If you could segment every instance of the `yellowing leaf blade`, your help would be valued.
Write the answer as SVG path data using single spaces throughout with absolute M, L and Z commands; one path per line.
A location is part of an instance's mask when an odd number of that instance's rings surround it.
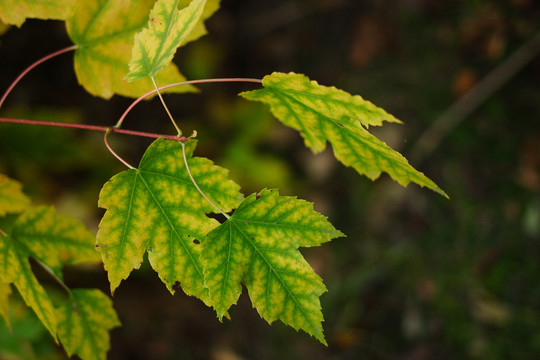
M 322 86 L 300 74 L 273 73 L 262 80 L 264 88 L 239 94 L 249 100 L 262 102 L 270 106 L 272 113 L 284 124 L 300 131 L 306 145 L 316 153 L 325 149 L 327 140 L 331 142 L 337 159 L 349 166 L 353 166 L 360 174 L 364 174 L 373 179 L 377 178 L 381 172 L 386 172 L 399 183 L 405 186 L 411 181 L 437 192 L 446 197 L 445 192 L 423 174 L 412 167 L 405 158 L 371 135 L 365 128 L 371 125 L 382 125 L 383 121 L 400 122 L 390 114 L 358 96 L 354 96 L 333 87 Z
M 22 187 L 20 183 L 7 177 L 6 175 L 0 174 L 0 216 L 3 216 L 7 213 L 14 213 L 21 212 L 26 209 L 30 201 L 26 195 L 22 191 Z
M 431 180 L 422 173 L 413 168 L 403 156 L 389 147 L 383 142 L 372 135 L 366 130 L 362 128 L 356 129 L 355 131 L 329 123 L 325 123 L 324 127 L 326 135 L 332 144 L 333 150 L 337 159 L 347 166 L 353 167 L 358 173 L 363 174 L 373 180 L 378 178 L 383 171 L 387 173 L 396 181 L 403 186 L 407 186 L 411 182 L 427 187 L 443 196 L 447 197 L 446 193 L 442 190 Z
M 129 84 L 124 78 L 129 70 L 128 66 L 133 46 L 133 39 L 136 33 L 144 28 L 148 19 L 148 14 L 155 0 L 87 0 L 77 1 L 72 14 L 66 21 L 68 33 L 73 42 L 78 46 L 74 58 L 74 65 L 79 83 L 91 94 L 105 98 L 109 98 L 115 94 L 131 97 L 137 97 L 155 88 L 149 78 Z M 185 81 L 185 77 L 180 73 L 174 64 L 170 64 L 155 76 L 158 83 L 163 84 Z M 181 93 L 196 90 L 191 86 L 169 88 L 165 92 Z
M 52 207 L 41 206 L 27 210 L 16 221 L 12 230 L 12 237 L 25 246 L 33 256 L 51 268 L 60 279 L 62 276 L 60 271 L 63 265 L 72 265 L 89 262 L 100 262 L 99 253 L 94 249 L 95 237 L 80 221 L 73 218 L 56 214 Z
M 107 351 L 109 350 L 109 330 L 121 325 L 114 310 L 110 299 L 98 290 L 79 289 L 72 291 L 70 298 L 62 307 L 58 309 L 58 334 L 59 338 L 70 357 L 76 354 L 86 360 L 105 360 Z
M 197 243 L 203 241 L 207 233 L 218 225 L 217 221 L 209 218 L 205 214 L 217 211 L 200 195 L 191 181 L 185 167 L 182 155 L 182 146 L 179 142 L 157 139 L 147 150 L 141 161 L 138 169 L 126 171 L 115 176 L 103 188 L 100 194 L 99 206 L 108 209 L 101 222 L 97 238 L 97 246 L 101 253 L 113 292 L 123 279 L 127 278 L 132 270 L 139 267 L 145 251 L 148 251 L 149 261 L 169 290 L 174 294 L 178 281 L 187 294 L 196 296 L 207 302 L 208 296 L 204 285 L 200 255 L 200 247 Z M 196 144 L 191 140 L 186 146 L 188 163 L 194 177 L 203 191 L 225 211 L 229 211 L 237 206 L 243 198 L 238 185 L 227 179 L 227 171 L 214 165 L 210 160 L 191 156 Z
M 27 305 L 33 309 L 37 316 L 55 339 L 57 339 L 56 331 L 57 323 L 56 313 L 53 304 L 45 291 L 33 274 L 27 258 L 30 255 L 25 246 L 9 236 L 0 237 L 0 276 L 5 283 L 13 283 L 16 287 Z
M 63 20 L 68 16 L 73 0 L 60 0 L 50 1 L 28 0 L 0 0 L 0 18 L 4 23 L 20 27 L 27 18 L 36 18 L 45 20 L 50 19 L 59 20 Z
M 203 245 L 203 258 L 205 282 L 210 291 L 210 301 L 220 318 L 226 313 L 230 306 L 236 302 L 241 292 L 241 282 L 246 285 L 253 304 L 263 318 L 270 322 L 278 319 L 295 328 L 303 330 L 325 343 L 322 327 L 323 316 L 321 311 L 319 297 L 326 289 L 320 278 L 313 271 L 298 250 L 298 246 L 315 246 L 344 235 L 337 230 L 321 215 L 313 211 L 311 204 L 292 197 L 280 197 L 276 191 L 264 190 L 257 194 L 253 194 L 244 200 L 229 220 L 209 234 Z
M 209 18 L 219 9 L 220 5 L 220 0 L 207 0 L 203 12 L 198 21 L 181 46 L 185 45 L 189 42 L 194 41 L 207 34 L 207 30 L 205 26 L 204 22 Z M 179 9 L 182 9 L 189 5 L 191 0 L 179 0 Z
M 163 68 L 171 62 L 176 50 L 186 39 L 198 22 L 203 12 L 206 0 L 192 0 L 188 7 L 178 11 L 178 4 L 179 0 L 158 0 L 155 4 L 150 13 L 150 19 L 147 27 L 136 34 L 129 67 L 130 71 L 126 78 L 129 82 L 146 77 L 152 77 Z

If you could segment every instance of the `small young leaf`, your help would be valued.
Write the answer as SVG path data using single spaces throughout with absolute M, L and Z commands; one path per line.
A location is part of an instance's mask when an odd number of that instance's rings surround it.
M 13 25 L 20 27 L 28 17 L 29 18 L 64 20 L 69 13 L 73 0 L 38 1 L 34 0 L 0 0 L 0 18 L 4 23 Z
M 11 293 L 11 289 L 9 284 L 8 283 L 3 281 L 3 280 L 0 275 L 0 315 L 5 321 L 8 327 L 10 327 L 9 308 L 9 297 Z M 1 237 L 0 241 L 2 241 Z
M 7 177 L 6 175 L 0 174 L 0 216 L 3 216 L 7 213 L 15 213 L 23 211 L 28 205 L 30 201 L 27 197 L 22 191 L 22 187 L 20 183 Z
M 270 322 L 278 319 L 295 328 L 304 330 L 326 345 L 321 324 L 323 317 L 319 301 L 319 297 L 326 289 L 320 278 L 314 273 L 297 248 L 315 246 L 343 235 L 328 222 L 325 217 L 314 211 L 311 204 L 293 197 L 280 197 L 276 190 L 264 190 L 257 194 L 252 194 L 242 202 L 231 218 L 210 233 L 203 245 L 202 259 L 204 266 L 204 279 L 210 293 L 210 302 L 221 319 L 231 305 L 235 304 L 242 290 L 241 283 L 246 285 L 253 304 L 258 310 L 261 316 Z
M 56 313 L 52 302 L 43 288 L 39 283 L 32 272 L 28 258 L 31 254 L 24 244 L 9 236 L 0 236 L 0 281 L 15 284 L 25 303 L 33 309 L 37 316 L 55 339 L 57 340 L 56 330 L 57 322 Z
M 109 348 L 109 330 L 113 328 L 121 325 L 114 310 L 110 299 L 98 290 L 79 289 L 71 292 L 70 298 L 62 307 L 58 309 L 58 336 L 69 356 L 76 354 L 85 360 L 105 360 L 107 352 Z
M 66 24 L 69 36 L 78 47 L 75 53 L 74 64 L 79 83 L 91 94 L 105 98 L 109 98 L 115 94 L 131 97 L 137 97 L 155 88 L 149 78 L 133 83 L 129 83 L 123 79 L 127 72 L 135 34 L 144 28 L 148 19 L 148 14 L 155 0 L 87 0 L 75 2 L 73 14 L 66 19 Z M 178 82 L 187 80 L 180 74 L 176 66 L 171 63 L 156 76 L 156 81 L 161 84 Z M 189 86 L 169 88 L 164 92 L 183 92 L 194 91 L 195 87 Z
M 269 105 L 273 114 L 284 124 L 300 131 L 306 145 L 316 153 L 325 149 L 327 140 L 332 144 L 336 158 L 346 165 L 354 167 L 359 173 L 375 180 L 384 171 L 404 187 L 411 181 L 431 189 L 446 197 L 446 193 L 432 181 L 412 167 L 405 158 L 369 133 L 366 128 L 371 125 L 382 125 L 382 121 L 399 122 L 396 118 L 357 95 L 353 96 L 334 87 L 325 87 L 301 74 L 289 73 L 274 73 L 263 78 L 263 89 L 240 93 L 244 98 L 265 103 Z
M 147 27 L 136 34 L 129 67 L 130 71 L 126 78 L 129 82 L 147 77 L 152 77 L 163 68 L 170 63 L 177 49 L 188 36 L 198 22 L 203 12 L 206 0 L 192 0 L 189 6 L 181 10 L 178 10 L 178 4 L 179 0 L 158 0 L 155 4 L 150 13 L 150 19 Z
M 199 257 L 201 248 L 197 243 L 203 241 L 207 233 L 220 224 L 205 214 L 217 211 L 200 194 L 191 181 L 185 167 L 180 142 L 157 139 L 146 151 L 138 168 L 125 171 L 113 177 L 102 189 L 99 199 L 99 206 L 107 210 L 100 224 L 97 239 L 97 247 L 101 254 L 113 292 L 122 280 L 127 278 L 133 269 L 140 267 L 144 252 L 148 250 L 149 261 L 171 293 L 175 292 L 175 283 L 179 281 L 185 293 L 199 297 L 206 302 L 208 298 L 207 290 L 204 286 L 202 267 Z M 201 189 L 225 211 L 229 211 L 237 206 L 243 198 L 238 185 L 227 179 L 227 171 L 214 165 L 209 159 L 191 156 L 197 142 L 192 140 L 185 144 L 187 160 L 192 173 Z

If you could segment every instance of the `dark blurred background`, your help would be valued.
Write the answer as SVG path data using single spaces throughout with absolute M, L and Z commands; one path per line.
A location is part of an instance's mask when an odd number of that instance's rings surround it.
M 180 49 L 174 61 L 189 79 L 215 77 L 261 77 L 274 71 L 303 73 L 322 84 L 337 87 L 366 98 L 404 121 L 404 125 L 388 125 L 372 131 L 448 192 L 450 200 L 412 184 L 404 189 L 384 175 L 374 183 L 335 161 L 330 148 L 315 156 L 304 146 L 299 134 L 275 121 L 264 106 L 240 99 L 236 93 L 255 88 L 249 84 L 200 85 L 201 94 L 167 95 L 166 100 L 185 133 L 198 130 L 200 142 L 196 153 L 228 168 L 246 195 L 266 187 L 279 188 L 281 193 L 307 199 L 348 237 L 302 252 L 325 281 L 329 291 L 321 297 L 329 347 L 278 322 L 269 326 L 252 308 L 246 292 L 230 312 L 232 320 L 219 323 L 213 311 L 200 302 L 179 292 L 173 298 L 148 265 L 133 273 L 115 292 L 114 304 L 124 327 L 112 330 L 109 359 L 406 359 L 540 359 L 540 55 L 540 2 L 532 0 L 468 1 L 390 0 L 307 0 L 243 1 L 223 0 L 221 10 L 208 21 L 209 36 Z M 123 167 L 103 146 L 101 133 L 2 124 L 0 128 L 0 172 L 21 181 L 36 204 L 54 204 L 60 213 L 77 216 L 95 231 L 102 211 L 96 207 L 100 186 Z M 92 97 L 76 84 L 71 54 L 65 54 L 33 70 L 9 97 L 1 115 L 112 126 L 132 100 L 116 97 L 109 101 Z M 0 87 L 4 90 L 20 71 L 38 58 L 71 44 L 61 22 L 28 20 L 21 29 L 11 28 L 0 39 Z M 19 308 L 14 306 L 14 334 L 0 326 L 1 358 L 11 359 L 10 348 L 23 352 L 23 358 L 64 358 L 48 334 Z M 125 123 L 124 128 L 175 134 L 158 100 L 138 104 Z M 73 268 L 65 270 L 66 282 L 73 287 L 96 286 L 109 293 L 104 270 Z M 110 143 L 134 165 L 151 141 L 112 134 Z

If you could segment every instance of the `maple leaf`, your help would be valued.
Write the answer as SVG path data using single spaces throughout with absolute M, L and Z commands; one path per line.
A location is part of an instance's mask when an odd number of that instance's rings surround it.
M 22 187 L 20 183 L 7 177 L 6 175 L 0 174 L 0 216 L 3 216 L 7 213 L 15 213 L 23 211 L 28 205 L 30 201 L 27 197 L 22 191 Z
M 20 27 L 28 17 L 29 18 L 63 20 L 68 16 L 73 0 L 38 1 L 33 0 L 0 0 L 0 18 L 4 23 L 13 25 Z
M 203 12 L 207 0 L 192 0 L 188 6 L 181 10 L 178 10 L 178 4 L 179 0 L 158 0 L 155 4 L 150 13 L 150 19 L 148 22 L 148 26 L 136 34 L 129 67 L 130 71 L 125 78 L 129 82 L 147 77 L 152 77 L 171 62 L 177 49 L 186 39 L 198 22 Z
M 370 134 L 365 128 L 371 125 L 382 125 L 383 121 L 400 122 L 396 118 L 357 95 L 353 96 L 334 87 L 325 87 L 301 74 L 289 73 L 274 73 L 263 78 L 263 89 L 240 93 L 244 98 L 265 103 L 269 105 L 273 114 L 284 124 L 300 131 L 307 147 L 315 153 L 325 150 L 327 140 L 332 144 L 336 158 L 347 166 L 352 166 L 358 173 L 363 174 L 373 180 L 379 177 L 382 172 L 386 172 L 401 185 L 405 186 L 411 181 L 428 188 L 446 197 L 446 193 L 422 173 L 413 168 L 404 157 Z
M 70 217 L 58 215 L 52 207 L 41 206 L 25 212 L 19 216 L 11 232 L 11 236 L 31 250 L 33 256 L 45 263 L 54 273 L 58 278 L 62 279 L 61 267 L 68 265 L 74 265 L 84 263 L 95 263 L 100 262 L 100 256 L 94 247 L 95 237 L 80 221 Z
M 155 0 L 88 0 L 75 2 L 73 14 L 66 19 L 66 24 L 69 36 L 78 47 L 75 53 L 74 65 L 79 83 L 91 94 L 105 98 L 110 98 L 114 93 L 130 97 L 137 97 L 153 89 L 153 84 L 149 78 L 133 83 L 129 83 L 123 79 L 127 72 L 135 34 L 144 28 L 147 22 L 149 12 Z M 185 77 L 181 75 L 176 66 L 171 63 L 155 76 L 158 83 L 169 83 L 185 81 Z M 180 93 L 196 90 L 191 86 L 183 86 L 168 89 L 163 91 Z
M 28 258 L 32 257 L 54 271 L 56 275 L 60 277 L 59 268 L 65 264 L 76 264 L 95 259 L 95 255 L 90 255 L 89 251 L 93 251 L 94 235 L 87 230 L 82 223 L 68 217 L 57 215 L 52 208 L 44 207 L 39 207 L 27 210 L 18 217 L 13 226 L 12 234 L 1 237 L 0 246 L 0 280 L 6 283 L 12 283 L 16 286 L 27 305 L 31 307 L 50 333 L 56 339 L 57 316 L 52 302 L 45 291 L 32 272 Z
M 206 302 L 208 297 L 204 284 L 202 269 L 199 256 L 201 248 L 195 243 L 204 241 L 206 234 L 220 224 L 205 214 L 217 211 L 201 195 L 193 184 L 185 167 L 182 152 L 182 143 L 158 139 L 150 145 L 140 162 L 139 168 L 127 170 L 113 177 L 102 189 L 99 199 L 99 206 L 107 210 L 99 226 L 97 237 L 97 248 L 101 252 L 104 265 L 107 270 L 112 292 L 116 289 L 120 282 L 128 277 L 131 271 L 139 267 L 147 249 L 149 261 L 171 293 L 175 292 L 179 282 L 186 294 L 196 296 Z M 197 141 L 191 140 L 186 143 L 186 159 L 193 175 L 201 189 L 224 211 L 229 211 L 237 206 L 243 198 L 238 185 L 227 179 L 227 170 L 216 166 L 207 158 L 191 157 Z
M 292 197 L 280 197 L 276 190 L 264 190 L 257 194 L 253 194 L 246 198 L 228 220 L 210 233 L 202 245 L 205 283 L 210 293 L 210 302 L 221 319 L 231 305 L 235 304 L 241 293 L 241 283 L 245 284 L 253 304 L 263 318 L 270 322 L 278 319 L 295 328 L 304 330 L 326 345 L 321 324 L 323 317 L 320 305 L 319 297 L 326 289 L 320 277 L 316 274 L 298 251 L 298 247 L 316 246 L 338 236 L 345 236 L 333 227 L 324 217 L 313 210 L 312 204 Z
M 110 299 L 99 290 L 79 289 L 71 290 L 70 297 L 58 311 L 58 336 L 66 351 L 70 357 L 75 354 L 86 360 L 105 360 L 107 352 L 109 348 L 109 330 L 121 325 L 114 310 Z

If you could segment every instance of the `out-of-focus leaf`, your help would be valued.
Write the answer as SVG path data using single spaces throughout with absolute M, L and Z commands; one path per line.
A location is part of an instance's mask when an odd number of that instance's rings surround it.
M 89 0 L 87 1 L 78 1 L 74 7 L 73 13 L 66 21 L 69 36 L 78 47 L 75 53 L 74 65 L 79 83 L 91 94 L 105 98 L 109 98 L 115 94 L 131 97 L 137 97 L 155 88 L 149 78 L 137 82 L 129 83 L 123 79 L 129 70 L 128 64 L 130 59 L 135 34 L 144 28 L 148 20 L 148 14 L 155 0 Z M 154 78 L 158 84 L 166 84 L 185 80 L 174 64 L 169 64 Z M 170 88 L 164 91 L 179 93 L 183 92 L 194 91 L 195 87 L 187 86 Z
M 73 218 L 56 214 L 52 207 L 41 206 L 24 212 L 16 221 L 11 233 L 12 237 L 31 251 L 32 255 L 39 259 L 54 271 L 55 275 L 62 279 L 61 266 L 92 262 L 96 263 L 100 261 L 99 253 L 94 249 L 95 237 L 80 221 Z
M 205 283 L 210 292 L 210 301 L 220 318 L 226 314 L 231 305 L 235 304 L 242 290 L 241 283 L 245 284 L 253 304 L 263 318 L 270 322 L 278 319 L 297 329 L 302 329 L 326 345 L 322 328 L 323 317 L 320 305 L 319 296 L 327 290 L 320 277 L 316 274 L 298 251 L 298 247 L 307 247 L 316 246 L 343 235 L 328 222 L 325 217 L 314 211 L 310 203 L 291 197 L 280 197 L 276 190 L 264 190 L 257 194 L 253 194 L 244 200 L 228 220 L 210 233 L 203 245 L 202 259 L 204 266 Z
M 177 49 L 186 39 L 198 22 L 203 12 L 207 0 L 192 0 L 188 6 L 181 10 L 178 10 L 178 0 L 158 0 L 155 4 L 150 13 L 150 17 L 147 27 L 138 32 L 135 36 L 131 59 L 129 63 L 129 72 L 125 78 L 129 82 L 148 77 L 153 77 L 162 69 L 171 62 Z
M 40 320 L 55 339 L 57 339 L 56 332 L 57 319 L 54 307 L 51 300 L 32 272 L 28 259 L 31 254 L 24 244 L 9 236 L 0 236 L 0 273 L 1 281 L 15 284 L 26 304 L 32 308 Z
M 3 216 L 7 213 L 15 213 L 23 211 L 28 205 L 30 201 L 26 195 L 22 191 L 22 185 L 18 182 L 9 178 L 1 173 L 0 175 L 0 216 Z
M 73 0 L 56 0 L 52 1 L 32 0 L 0 0 L 0 18 L 4 23 L 20 27 L 27 18 L 49 19 L 60 20 L 65 20 L 69 13 Z
M 39 207 L 27 210 L 19 216 L 13 227 L 11 235 L 4 236 L 0 234 L 0 281 L 14 284 L 27 305 L 31 307 L 53 337 L 57 340 L 57 315 L 51 300 L 32 272 L 29 261 L 29 257 L 33 257 L 54 272 L 61 279 L 60 269 L 62 265 L 79 263 L 97 260 L 93 245 L 94 237 L 81 223 L 69 217 L 57 215 L 52 208 L 44 207 Z
M 111 300 L 99 290 L 77 289 L 72 291 L 69 299 L 62 307 L 58 309 L 58 336 L 69 356 L 76 354 L 85 360 L 105 360 L 107 351 L 109 350 L 109 331 L 113 328 L 121 325 L 113 308 Z

